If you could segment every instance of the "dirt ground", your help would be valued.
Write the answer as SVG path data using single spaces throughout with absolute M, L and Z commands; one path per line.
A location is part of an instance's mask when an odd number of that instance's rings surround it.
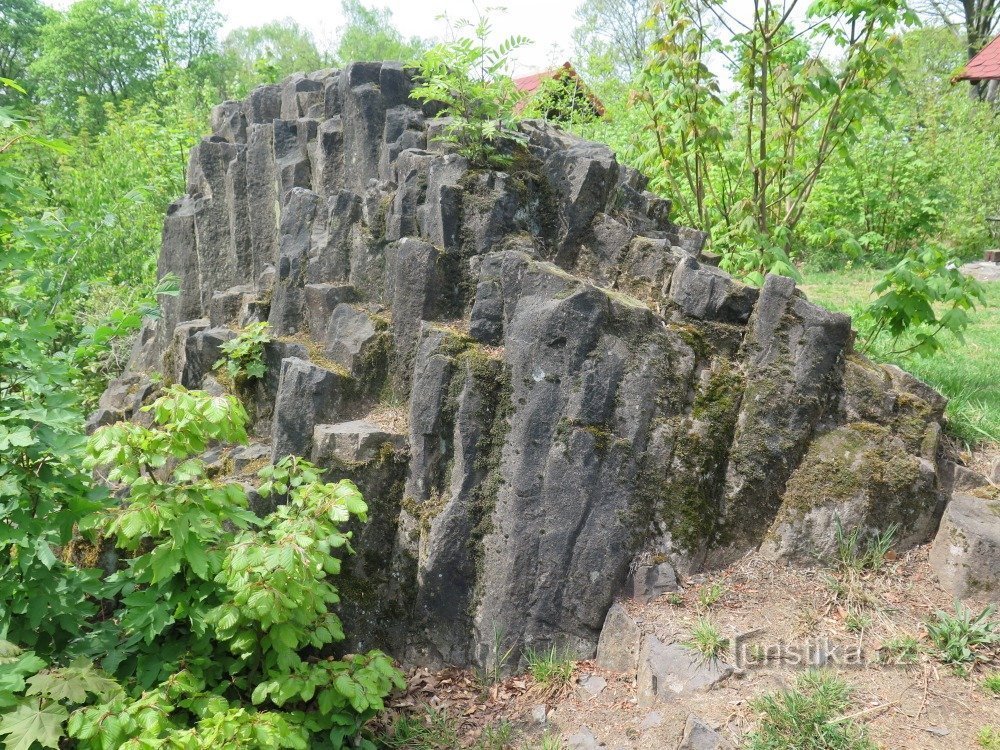
M 1000 700 L 983 690 L 982 677 L 1000 664 L 979 665 L 964 678 L 932 656 L 923 623 L 938 609 L 953 611 L 953 602 L 937 585 L 927 561 L 928 545 L 888 561 L 880 572 L 845 578 L 835 594 L 832 569 L 791 569 L 750 556 L 725 570 L 687 582 L 681 594 L 665 595 L 645 604 L 625 602 L 630 614 L 664 642 L 687 641 L 698 617 L 706 617 L 728 638 L 744 635 L 736 649 L 744 658 L 735 658 L 732 645 L 722 658 L 738 667 L 734 675 L 713 691 L 684 695 L 644 708 L 638 705 L 634 675 L 604 672 L 588 661 L 576 664 L 572 683 L 561 688 L 536 684 L 527 676 L 509 678 L 492 685 L 472 673 L 455 670 L 433 674 L 424 670 L 411 676 L 411 692 L 401 701 L 404 711 L 433 706 L 456 719 L 463 746 L 474 746 L 484 727 L 507 721 L 515 727 L 513 748 L 532 747 L 544 733 L 566 739 L 586 726 L 609 750 L 676 748 L 688 715 L 694 713 L 737 745 L 757 721 L 750 703 L 757 696 L 792 686 L 806 666 L 775 659 L 781 644 L 803 647 L 825 645 L 826 665 L 853 687 L 852 720 L 867 727 L 871 738 L 887 749 L 948 750 L 977 747 L 976 734 L 986 725 L 1000 726 Z M 881 649 L 887 641 L 908 635 L 918 639 L 925 649 L 911 664 L 898 664 Z M 606 679 L 608 686 L 592 697 L 577 682 L 591 673 Z M 989 602 L 967 602 L 976 613 Z M 710 592 L 721 593 L 713 604 L 705 604 Z M 542 704 L 546 707 L 544 724 L 540 721 Z

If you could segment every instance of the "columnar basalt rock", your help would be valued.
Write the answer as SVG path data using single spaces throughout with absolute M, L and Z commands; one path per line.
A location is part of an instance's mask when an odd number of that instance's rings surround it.
M 373 509 L 373 521 L 356 536 L 358 555 L 342 576 L 351 644 L 380 645 L 411 661 L 488 664 L 502 652 L 554 644 L 590 656 L 614 597 L 657 566 L 682 575 L 765 544 L 774 556 L 807 561 L 829 550 L 831 522 L 837 518 L 872 530 L 899 521 L 906 544 L 926 540 L 942 511 L 936 464 L 943 403 L 927 387 L 853 354 L 850 320 L 810 304 L 788 279 L 769 277 L 760 291 L 743 285 L 701 257 L 704 234 L 671 223 L 669 203 L 645 190 L 646 180 L 602 145 L 584 141 L 539 121 L 522 122 L 525 143 L 512 147 L 508 167 L 484 170 L 435 139 L 443 123 L 409 97 L 413 82 L 398 64 L 356 63 L 339 70 L 297 76 L 216 108 L 212 133 L 191 152 L 187 193 L 167 210 L 158 272 L 177 274 L 183 288 L 143 330 L 126 374 L 107 390 L 93 424 L 138 416 L 138 406 L 155 396 L 153 372 L 190 387 L 220 387 L 210 374 L 221 344 L 250 322 L 267 320 L 276 338 L 265 349 L 265 377 L 238 388 L 252 415 L 255 460 L 296 452 L 360 483 Z

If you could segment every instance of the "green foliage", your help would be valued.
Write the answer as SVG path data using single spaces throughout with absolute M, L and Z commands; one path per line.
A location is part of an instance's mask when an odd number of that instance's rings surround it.
M 560 652 L 555 646 L 551 646 L 547 651 L 537 651 L 533 649 L 526 649 L 525 656 L 529 672 L 535 681 L 547 686 L 560 686 L 568 684 L 572 678 L 575 666 L 574 660 L 568 655 Z
M 265 374 L 264 353 L 264 345 L 270 342 L 269 324 L 265 321 L 247 325 L 236 337 L 222 344 L 221 349 L 224 355 L 214 365 L 215 369 L 225 368 L 229 376 L 237 381 L 262 378 Z
M 41 30 L 46 20 L 47 14 L 45 7 L 39 0 L 6 0 L 0 9 L 0 78 L 25 82 L 29 66 L 37 54 L 40 41 Z
M 522 111 L 522 116 L 526 118 L 540 118 L 565 125 L 570 124 L 578 126 L 594 121 L 599 115 L 597 107 L 583 83 L 572 72 L 560 68 L 555 74 L 544 79 L 538 89 L 529 96 Z
M 86 100 L 89 106 L 99 107 L 104 102 L 122 100 L 148 94 L 157 71 L 158 53 L 153 35 L 154 17 L 138 0 L 76 0 L 62 16 L 42 29 L 40 57 L 32 64 L 32 74 L 37 78 L 42 95 L 53 103 L 63 117 L 71 119 L 75 116 L 78 98 Z M 92 64 L 99 59 L 100 65 Z
M 346 22 L 339 30 L 339 37 L 334 56 L 342 65 L 352 61 L 372 61 L 391 60 L 405 62 L 412 60 L 423 52 L 428 45 L 415 36 L 406 40 L 392 22 L 392 12 L 387 8 L 367 8 L 358 0 L 341 0 L 341 10 Z
M 706 659 L 715 659 L 723 655 L 729 647 L 729 640 L 724 638 L 718 628 L 707 618 L 701 617 L 692 628 L 691 637 L 684 645 L 698 652 Z
M 841 571 L 846 572 L 860 573 L 868 571 L 877 572 L 884 566 L 887 554 L 893 545 L 899 530 L 899 525 L 894 523 L 881 532 L 876 533 L 863 542 L 863 531 L 861 527 L 857 527 L 846 533 L 838 517 L 835 528 L 836 562 Z
M 265 23 L 261 26 L 233 29 L 222 42 L 223 60 L 231 71 L 229 75 L 235 84 L 235 94 L 244 95 L 253 82 L 273 83 L 296 71 L 311 71 L 323 68 L 327 62 L 309 31 L 291 19 Z
M 969 323 L 968 311 L 974 310 L 977 302 L 986 303 L 985 292 L 981 283 L 959 271 L 958 262 L 942 248 L 934 245 L 908 254 L 886 273 L 873 289 L 873 294 L 879 295 L 864 311 L 860 323 L 867 326 L 865 341 L 861 351 L 867 351 L 880 336 L 885 335 L 891 340 L 891 354 L 907 354 L 930 355 L 942 349 L 941 333 L 947 331 L 960 341 L 964 341 L 963 334 Z M 900 345 L 899 340 L 905 335 L 914 341 Z
M 952 665 L 960 671 L 977 663 L 989 661 L 1000 639 L 996 623 L 990 620 L 996 611 L 996 605 L 989 605 L 976 615 L 964 605 L 956 603 L 954 615 L 943 611 L 936 612 L 933 619 L 925 623 L 929 639 L 937 651 L 938 658 L 946 664 Z
M 757 729 L 750 733 L 746 745 L 749 750 L 785 750 L 790 747 L 799 750 L 875 750 L 877 746 L 867 736 L 864 728 L 843 716 L 850 705 L 850 688 L 834 675 L 820 671 L 809 671 L 796 680 L 796 688 L 756 698 L 751 707 L 761 715 Z
M 716 604 L 722 597 L 726 591 L 725 587 L 720 582 L 714 582 L 703 587 L 699 591 L 697 597 L 698 606 L 703 609 L 707 609 Z
M 418 84 L 411 94 L 414 99 L 441 106 L 440 116 L 452 118 L 440 136 L 442 140 L 455 144 L 459 152 L 475 166 L 503 165 L 509 158 L 503 150 L 523 138 L 515 129 L 514 107 L 520 96 L 509 76 L 510 55 L 530 42 L 526 37 L 510 36 L 494 48 L 487 43 L 492 31 L 488 17 L 481 15 L 476 22 L 460 19 L 452 25 L 456 33 L 467 32 L 472 36 L 461 36 L 450 42 L 439 43 L 427 51 L 417 60 Z
M 388 657 L 377 651 L 337 658 L 317 658 L 327 646 L 344 638 L 341 621 L 330 609 L 340 598 L 331 577 L 340 572 L 340 555 L 350 552 L 349 535 L 341 529 L 353 516 L 365 521 L 367 506 L 352 482 L 323 483 L 319 468 L 293 456 L 260 470 L 259 495 L 285 499 L 263 520 L 249 510 L 243 485 L 210 477 L 199 455 L 211 443 L 246 443 L 246 412 L 234 396 L 213 397 L 172 385 L 148 408 L 154 424 L 120 423 L 98 429 L 90 439 L 88 466 L 105 467 L 108 481 L 128 487 L 128 503 L 105 512 L 98 526 L 130 555 L 125 567 L 107 580 L 121 603 L 121 639 L 102 660 L 106 668 L 135 680 L 148 691 L 84 709 L 72 718 L 68 731 L 86 747 L 101 747 L 128 739 L 140 744 L 169 739 L 173 746 L 208 748 L 231 742 L 244 747 L 307 747 L 312 738 L 338 747 L 358 734 L 366 721 L 383 708 L 383 697 L 403 682 Z M 106 715 L 119 717 L 109 741 Z M 155 721 L 142 718 L 155 711 Z

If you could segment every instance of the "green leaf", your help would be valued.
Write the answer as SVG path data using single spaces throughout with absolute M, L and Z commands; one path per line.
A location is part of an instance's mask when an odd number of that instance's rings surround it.
M 60 740 L 64 734 L 63 725 L 68 717 L 67 709 L 60 705 L 39 699 L 33 699 L 21 704 L 13 711 L 4 715 L 0 724 L 0 735 L 6 735 L 4 741 L 6 750 L 29 750 L 36 741 L 41 747 L 58 749 Z

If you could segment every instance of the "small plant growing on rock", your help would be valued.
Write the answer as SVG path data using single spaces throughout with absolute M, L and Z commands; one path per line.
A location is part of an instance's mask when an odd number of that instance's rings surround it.
M 1000 642 L 1000 633 L 991 618 L 996 611 L 996 605 L 989 605 L 976 615 L 962 604 L 956 604 L 954 614 L 942 611 L 938 611 L 932 620 L 924 624 L 931 642 L 937 651 L 938 658 L 943 662 L 952 666 L 959 672 L 964 674 L 968 668 L 980 662 L 988 661 L 993 651 Z
M 715 582 L 710 585 L 703 587 L 698 593 L 698 604 L 700 608 L 707 609 L 719 602 L 726 591 L 725 587 L 720 582 Z
M 449 119 L 440 138 L 457 146 L 458 151 L 477 167 L 502 166 L 510 159 L 502 153 L 502 145 L 523 139 L 515 129 L 514 107 L 521 97 L 509 76 L 512 52 L 530 43 L 526 37 L 511 36 L 494 48 L 487 43 L 492 30 L 488 17 L 481 15 L 475 21 L 460 19 L 452 24 L 455 33 L 472 33 L 434 46 L 416 61 L 418 84 L 411 95 L 418 100 L 440 106 L 440 115 Z
M 718 628 L 706 618 L 700 618 L 692 629 L 691 637 L 686 645 L 699 653 L 707 659 L 715 659 L 720 657 L 728 650 L 729 644 L 728 639 L 724 638 Z
M 214 370 L 225 368 L 228 375 L 236 381 L 262 378 L 265 374 L 264 353 L 264 346 L 271 341 L 269 325 L 266 321 L 248 324 L 235 338 L 221 344 L 223 356 L 214 365 Z

